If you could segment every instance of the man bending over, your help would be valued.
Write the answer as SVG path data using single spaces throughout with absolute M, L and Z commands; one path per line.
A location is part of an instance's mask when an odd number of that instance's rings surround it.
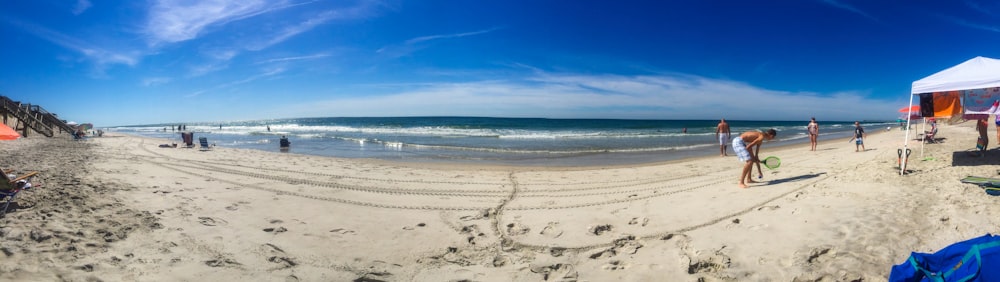
M 733 148 L 739 160 L 744 163 L 738 186 L 741 188 L 747 188 L 746 182 L 753 183 L 750 172 L 754 162 L 759 162 L 759 151 L 764 140 L 772 140 L 776 135 L 776 129 L 770 129 L 765 132 L 755 131 L 748 131 L 743 133 L 738 137 L 734 138 L 732 142 Z

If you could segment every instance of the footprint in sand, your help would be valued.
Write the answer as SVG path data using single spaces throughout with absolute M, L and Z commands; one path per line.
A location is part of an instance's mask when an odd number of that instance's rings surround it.
M 276 228 L 264 228 L 263 230 L 264 232 L 275 233 L 280 233 L 288 231 L 286 228 L 282 227 L 278 227 Z
M 563 233 L 563 231 L 558 228 L 558 222 L 549 222 L 545 228 L 540 232 L 540 234 L 550 238 L 556 238 L 560 237 Z
M 630 265 L 627 263 L 617 260 L 613 260 L 606 264 L 601 267 L 606 270 L 623 270 L 628 269 Z
M 328 231 L 331 232 L 344 235 L 352 234 L 356 234 L 356 232 L 351 230 L 347 230 L 342 228 L 338 228 Z
M 594 227 L 589 228 L 589 232 L 592 234 L 600 236 L 604 233 L 612 230 L 612 225 L 608 224 L 603 224 L 605 225 L 592 226 Z
M 527 233 L 530 232 L 530 228 L 519 223 L 510 223 L 506 226 L 507 228 L 507 230 L 506 230 L 508 234 L 513 236 L 522 235 Z
M 290 258 L 282 256 L 272 256 L 267 259 L 270 262 L 275 263 L 281 265 L 280 268 L 288 268 L 293 267 L 297 265 L 297 263 L 295 262 Z
M 210 260 L 203 262 L 207 265 L 211 267 L 220 267 L 237 266 L 242 265 L 233 259 L 229 258 L 219 258 L 211 260 Z
M 402 228 L 405 230 L 413 230 L 416 228 L 412 226 L 406 226 Z M 424 227 L 427 225 L 424 223 L 419 223 L 415 226 L 418 227 Z
M 825 247 L 814 248 L 811 250 L 809 255 L 807 259 L 807 263 L 812 264 L 823 263 L 827 261 L 832 257 L 836 257 L 837 252 L 828 246 L 823 246 Z
M 199 223 L 206 226 L 223 226 L 228 224 L 228 222 L 224 220 L 219 218 L 209 217 L 199 217 Z
M 269 243 L 265 243 L 260 246 L 260 251 L 268 254 L 269 255 L 281 254 L 285 254 L 284 250 L 277 246 L 273 244 Z
M 640 220 L 641 219 L 637 217 L 633 217 L 628 223 L 630 225 L 642 224 L 639 226 L 645 226 L 648 224 L 649 220 L 648 218 L 643 218 Z
M 780 208 L 781 207 L 777 205 L 774 205 L 770 206 L 762 206 L 756 209 L 759 211 L 766 210 L 776 210 Z

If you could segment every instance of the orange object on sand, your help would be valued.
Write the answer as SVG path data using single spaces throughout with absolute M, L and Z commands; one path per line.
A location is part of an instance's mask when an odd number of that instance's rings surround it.
M 14 140 L 20 137 L 22 136 L 19 134 L 13 129 L 5 124 L 0 124 L 0 140 Z

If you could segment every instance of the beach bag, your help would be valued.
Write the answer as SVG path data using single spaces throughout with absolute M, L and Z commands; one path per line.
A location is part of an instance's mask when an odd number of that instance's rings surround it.
M 907 260 L 900 264 L 892 267 L 889 278 L 889 282 L 948 281 L 1000 281 L 1000 237 L 988 234 L 984 236 L 953 244 L 933 254 L 913 252 Z

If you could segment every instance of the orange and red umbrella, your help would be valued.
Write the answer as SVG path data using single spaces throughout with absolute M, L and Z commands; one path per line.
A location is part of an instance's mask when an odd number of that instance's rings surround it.
M 0 123 L 0 140 L 14 140 L 20 137 L 20 134 L 16 132 L 16 131 L 5 124 Z
M 902 113 L 913 112 L 919 113 L 920 111 L 920 105 L 911 105 L 913 106 L 905 107 L 902 108 L 898 111 Z

